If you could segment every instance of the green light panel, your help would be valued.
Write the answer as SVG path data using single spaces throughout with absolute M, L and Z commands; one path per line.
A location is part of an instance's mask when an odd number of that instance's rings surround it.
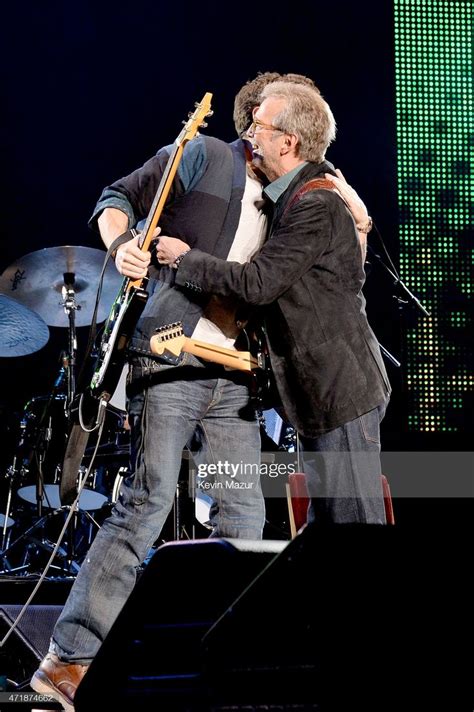
M 408 429 L 420 432 L 467 432 L 467 424 L 473 415 L 467 412 L 467 398 L 473 383 L 472 285 L 471 281 L 474 208 L 473 154 L 474 149 L 473 62 L 473 31 L 474 3 L 443 0 L 394 0 L 397 137 L 398 202 L 400 215 L 400 277 L 431 313 L 431 318 L 420 316 L 415 326 L 407 325 L 404 362 L 408 395 Z

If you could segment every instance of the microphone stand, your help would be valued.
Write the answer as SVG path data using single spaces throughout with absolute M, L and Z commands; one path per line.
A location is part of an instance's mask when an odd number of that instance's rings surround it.
M 424 316 L 430 317 L 431 316 L 427 309 L 423 306 L 419 300 L 407 287 L 396 272 L 395 268 L 385 247 L 382 243 L 388 258 L 393 268 L 392 270 L 384 261 L 380 255 L 374 249 L 369 243 L 367 247 L 370 253 L 390 276 L 393 281 L 394 288 L 400 287 L 407 299 L 407 301 L 394 294 L 394 298 L 399 302 L 399 305 L 405 305 L 409 303 L 414 304 L 416 308 L 420 310 Z M 401 362 L 396 359 L 388 350 L 379 343 L 382 354 L 395 366 L 400 368 Z
M 379 348 L 382 353 L 394 366 L 398 368 L 401 366 L 401 362 L 394 357 L 383 345 L 378 342 Z
M 405 301 L 395 295 L 394 296 L 400 304 L 413 303 L 417 309 L 418 309 L 422 312 L 424 316 L 430 317 L 431 315 L 425 307 L 421 303 L 417 297 L 412 293 L 397 274 L 386 264 L 378 253 L 368 244 L 368 248 L 371 254 L 376 258 L 378 262 L 393 280 L 394 287 L 400 287 L 409 301 Z

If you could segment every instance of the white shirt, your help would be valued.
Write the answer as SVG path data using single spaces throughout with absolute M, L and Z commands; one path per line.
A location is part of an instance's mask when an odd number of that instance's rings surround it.
M 262 193 L 263 185 L 247 172 L 244 192 L 242 200 L 240 220 L 227 260 L 241 263 L 245 263 L 260 249 L 265 239 L 267 220 L 266 216 L 262 211 L 263 204 Z M 220 328 L 203 315 L 198 322 L 192 335 L 193 339 L 229 348 L 234 348 L 234 339 L 226 337 Z

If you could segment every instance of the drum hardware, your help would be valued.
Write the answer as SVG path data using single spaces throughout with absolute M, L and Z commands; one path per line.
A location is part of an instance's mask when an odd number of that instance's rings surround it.
M 196 471 L 193 465 L 194 457 L 191 451 L 185 447 L 182 453 L 181 466 L 177 484 L 175 496 L 170 516 L 173 540 L 189 540 L 208 536 L 212 526 L 210 522 L 210 513 L 213 500 L 199 492 L 196 486 Z
M 54 283 L 56 305 L 62 306 L 68 318 L 68 351 L 60 353 L 61 366 L 50 394 L 43 401 L 32 399 L 36 408 L 38 402 L 43 406 L 40 413 L 31 412 L 31 402 L 26 405 L 22 436 L 18 445 L 19 455 L 22 459 L 23 472 L 35 472 L 35 485 L 24 486 L 17 489 L 18 497 L 31 504 L 36 504 L 36 522 L 11 545 L 7 536 L 8 511 L 4 522 L 2 542 L 2 556 L 6 568 L 11 571 L 29 572 L 42 551 L 55 552 L 59 566 L 50 560 L 47 565 L 66 575 L 75 575 L 79 569 L 76 541 L 84 519 L 89 527 L 89 545 L 92 538 L 92 526 L 100 527 L 88 511 L 98 509 L 108 500 L 104 495 L 85 489 L 85 476 L 89 477 L 92 461 L 88 469 L 84 467 L 79 467 L 77 491 L 80 495 L 74 505 L 60 506 L 60 485 L 56 484 L 60 470 L 58 465 L 55 469 L 55 484 L 45 483 L 45 474 L 51 475 L 51 471 L 45 472 L 48 461 L 48 453 L 54 436 L 58 445 L 58 438 L 55 429 L 58 424 L 52 421 L 57 415 L 57 404 L 61 404 L 64 421 L 59 425 L 60 451 L 54 453 L 62 463 L 66 444 L 66 418 L 75 395 L 76 381 L 75 373 L 77 348 L 76 329 L 76 313 L 83 309 L 76 299 L 77 276 L 71 269 L 73 263 L 72 259 L 68 264 L 69 270 L 63 272 L 61 289 Z M 55 546 L 48 539 L 46 530 L 52 520 L 68 510 L 70 514 L 66 519 L 69 528 L 65 535 L 66 550 L 58 542 Z M 10 492 L 8 502 L 10 508 L 18 456 L 10 470 Z M 18 567 L 12 566 L 9 558 L 18 555 L 20 542 L 26 545 Z M 57 300 L 57 291 L 61 291 L 62 301 Z M 29 298 L 29 292 L 23 292 L 24 299 Z M 40 301 L 34 303 L 37 308 L 42 308 Z M 43 510 L 52 510 L 45 515 Z
M 12 322 L 11 313 L 19 314 L 28 327 L 19 330 L 30 332 L 27 347 L 19 348 L 13 327 L 5 346 L 2 338 L 6 332 L 2 327 L 0 339 L 0 355 L 21 355 L 32 352 L 43 346 L 49 334 L 46 324 L 64 326 L 57 313 L 57 306 L 62 306 L 68 318 L 68 351 L 61 354 L 62 366 L 40 416 L 34 421 L 35 433 L 31 440 L 20 445 L 30 449 L 20 467 L 22 477 L 33 469 L 36 475 L 35 487 L 21 487 L 17 492 L 20 498 L 31 504 L 36 504 L 36 521 L 12 543 L 6 530 L 11 523 L 7 513 L 3 521 L 2 549 L 0 556 L 4 569 L 10 573 L 28 575 L 36 570 L 40 573 L 38 582 L 17 619 L 16 624 L 51 568 L 54 576 L 75 576 L 91 543 L 95 529 L 100 526 L 89 511 L 102 507 L 107 497 L 84 487 L 89 478 L 102 434 L 103 422 L 98 425 L 97 444 L 88 467 L 79 467 L 77 493 L 74 502 L 54 508 L 59 502 L 60 486 L 56 483 L 60 469 L 56 467 L 54 484 L 45 483 L 45 475 L 49 476 L 53 440 L 64 433 L 59 461 L 63 462 L 67 435 L 67 427 L 56 429 L 52 410 L 59 400 L 64 400 L 64 419 L 69 418 L 76 390 L 76 356 L 77 352 L 76 327 L 91 323 L 95 305 L 95 293 L 103 259 L 103 251 L 86 248 L 65 247 L 42 250 L 26 256 L 21 264 L 13 265 L 0 278 L 0 292 L 14 290 L 16 301 L 0 294 L 0 322 Z M 98 314 L 98 322 L 103 321 L 108 313 L 122 280 L 118 272 L 110 265 L 102 300 Z M 13 481 L 18 475 L 17 457 L 10 472 L 12 482 L 8 503 L 10 510 L 14 488 Z M 49 534 L 52 528 L 62 524 L 62 528 L 53 545 Z M 57 273 L 62 274 L 62 280 L 57 279 Z M 30 303 L 39 316 L 29 308 Z M 44 508 L 51 510 L 43 516 Z M 44 554 L 50 556 L 44 563 Z M 62 269 L 56 269 L 60 262 Z
M 7 470 L 6 477 L 9 481 L 7 497 L 7 504 L 5 514 L 0 514 L 0 522 L 2 529 L 1 547 L 0 551 L 3 551 L 8 545 L 10 532 L 8 531 L 14 522 L 15 521 L 9 517 L 12 505 L 12 500 L 14 481 L 17 475 L 16 460 L 16 455 L 13 459 L 12 465 Z
M 87 490 L 83 487 L 90 475 L 90 468 L 81 467 L 78 477 L 78 495 L 74 504 L 61 506 L 59 498 L 59 486 L 46 484 L 44 488 L 48 499 L 48 506 L 52 511 L 41 517 L 4 550 L 0 553 L 0 557 L 3 561 L 3 568 L 10 573 L 23 574 L 32 574 L 37 564 L 39 570 L 44 569 L 44 563 L 39 556 L 43 553 L 50 554 L 50 560 L 47 565 L 57 575 L 74 576 L 78 573 L 82 559 L 85 555 L 92 541 L 94 528 L 98 530 L 100 526 L 89 510 L 100 509 L 108 499 L 104 495 Z M 47 528 L 53 526 L 56 519 L 60 526 L 63 515 L 67 515 L 62 530 L 55 544 L 47 536 Z M 23 487 L 16 493 L 25 501 L 35 504 L 36 498 L 34 487 Z M 83 508 L 79 507 L 82 500 Z M 77 551 L 80 544 L 81 552 Z
M 45 488 L 45 476 L 52 476 L 52 458 L 61 457 L 65 447 L 66 401 L 66 396 L 59 392 L 63 382 L 63 377 L 60 371 L 49 396 L 32 398 L 26 405 L 24 411 L 24 416 L 21 422 L 22 433 L 18 445 L 16 459 L 20 458 L 22 477 L 26 474 L 35 475 L 35 485 L 28 488 L 29 492 L 35 491 L 36 511 L 38 519 L 42 517 L 44 507 L 51 508 L 48 499 L 48 492 Z M 29 496 L 28 501 L 32 502 Z
M 61 290 L 64 310 L 69 319 L 68 337 L 67 370 L 66 368 L 67 378 L 67 409 L 68 411 L 75 394 L 76 378 L 75 372 L 76 366 L 77 348 L 76 325 L 76 311 L 83 309 L 76 299 L 75 288 L 75 274 L 72 272 L 63 272 L 64 283 Z

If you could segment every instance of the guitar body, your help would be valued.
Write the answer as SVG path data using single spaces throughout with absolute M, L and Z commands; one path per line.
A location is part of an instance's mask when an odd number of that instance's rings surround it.
M 262 327 L 253 325 L 250 335 L 250 349 L 251 353 L 257 356 L 259 367 L 251 371 L 251 378 L 249 386 L 250 396 L 250 404 L 256 410 L 267 410 L 281 405 L 281 401 L 278 392 L 271 365 L 265 333 Z
M 204 360 L 220 364 L 231 370 L 238 370 L 247 372 L 249 376 L 250 405 L 257 410 L 263 410 L 281 404 L 271 368 L 269 355 L 264 332 L 261 327 L 253 327 L 251 331 L 242 330 L 241 335 L 237 341 L 247 346 L 248 350 L 231 349 L 195 340 L 185 336 L 181 322 L 176 322 L 166 326 L 160 327 L 150 341 L 150 348 L 154 354 L 161 356 L 165 353 L 176 357 L 182 352 L 190 353 Z
M 126 357 L 126 351 L 131 338 L 148 299 L 148 294 L 143 287 L 128 286 L 130 281 L 126 279 L 113 305 L 106 324 L 100 347 L 100 352 L 96 362 L 90 386 L 90 394 L 98 399 L 104 398 L 108 401 L 116 389 L 122 372 Z

